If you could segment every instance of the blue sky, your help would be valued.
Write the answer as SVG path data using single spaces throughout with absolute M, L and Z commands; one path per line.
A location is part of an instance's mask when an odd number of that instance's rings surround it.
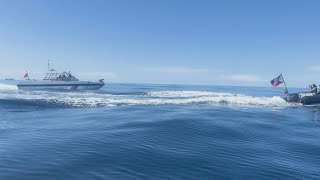
M 28 70 L 33 77 L 40 78 L 47 68 L 47 60 L 50 59 L 52 66 L 59 71 L 70 70 L 83 79 L 96 79 L 105 78 L 107 82 L 126 82 L 192 84 L 270 86 L 269 81 L 282 72 L 289 86 L 307 86 L 311 83 L 320 83 L 320 53 L 319 49 L 320 41 L 320 1 L 284 0 L 174 0 L 88 0 L 84 1 L 76 0 L 35 1 L 31 0 L 0 0 L 0 78 L 11 76 L 15 78 L 21 78 L 24 71 Z

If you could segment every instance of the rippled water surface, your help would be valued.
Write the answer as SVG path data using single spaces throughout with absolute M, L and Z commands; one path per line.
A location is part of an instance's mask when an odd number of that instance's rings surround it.
M 18 91 L 12 82 L 0 81 L 0 179 L 211 179 L 215 178 L 232 179 L 320 179 L 320 107 L 305 107 L 298 104 L 288 104 L 281 99 L 281 89 L 245 87 L 157 85 L 141 84 L 109 84 L 101 90 L 94 92 L 42 92 Z

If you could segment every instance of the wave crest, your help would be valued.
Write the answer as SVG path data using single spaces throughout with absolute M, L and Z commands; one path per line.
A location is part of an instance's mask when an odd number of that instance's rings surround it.
M 120 95 L 83 92 L 32 92 L 22 91 L 24 92 L 9 93 L 0 95 L 0 99 L 10 99 L 21 100 L 21 103 L 28 101 L 43 103 L 44 102 L 51 104 L 76 107 L 103 107 L 110 106 L 133 105 L 154 105 L 175 104 L 177 105 L 182 104 L 222 104 L 243 105 L 278 106 L 287 106 L 288 104 L 280 97 L 254 97 L 241 94 L 221 93 L 201 91 L 163 91 L 135 94 Z

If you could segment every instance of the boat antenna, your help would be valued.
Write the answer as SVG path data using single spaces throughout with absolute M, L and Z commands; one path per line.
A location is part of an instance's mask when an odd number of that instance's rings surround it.
M 50 71 L 50 60 L 48 60 L 48 71 Z

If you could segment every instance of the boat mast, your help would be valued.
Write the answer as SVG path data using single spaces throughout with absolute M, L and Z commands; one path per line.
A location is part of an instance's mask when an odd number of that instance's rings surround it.
M 288 90 L 286 83 L 282 74 L 281 72 L 281 74 L 282 78 L 286 89 L 285 89 L 284 93 L 287 94 L 289 93 Z
M 48 60 L 48 73 L 50 70 L 50 60 Z

